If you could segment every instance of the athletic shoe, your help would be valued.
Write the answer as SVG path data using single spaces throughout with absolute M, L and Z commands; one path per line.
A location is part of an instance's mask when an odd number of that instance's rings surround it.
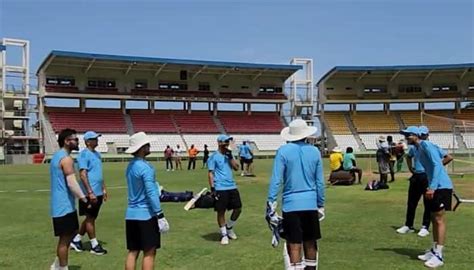
M 412 233 L 416 231 L 414 229 L 407 226 L 403 226 L 396 230 L 397 233 L 401 234 Z
M 434 251 L 433 249 L 429 249 L 431 250 L 427 250 L 424 254 L 418 256 L 418 259 L 423 261 L 427 261 L 431 259 L 434 255 Z
M 92 248 L 91 247 L 90 253 L 97 255 L 103 255 L 107 254 L 107 250 L 103 249 L 101 245 L 99 243 L 96 247 Z
M 425 237 L 429 235 L 431 233 L 426 229 L 427 228 L 423 226 L 420 230 L 417 235 L 420 237 Z
M 165 170 L 169 172 L 170 170 L 169 169 Z
M 84 251 L 82 244 L 82 242 L 80 241 L 71 241 L 70 246 L 70 248 L 75 250 L 76 252 L 80 252 Z
M 234 229 L 228 229 L 227 227 L 227 234 L 228 238 L 232 240 L 236 240 L 237 238 L 237 236 L 233 230 Z
M 438 255 L 437 254 L 433 254 L 433 255 L 429 260 L 424 263 L 425 266 L 429 268 L 436 268 L 441 266 L 444 265 L 443 259 Z
M 229 239 L 227 235 L 226 236 L 222 236 L 221 241 L 220 241 L 222 245 L 228 245 L 229 243 Z
M 245 176 L 245 173 L 243 171 L 240 176 Z

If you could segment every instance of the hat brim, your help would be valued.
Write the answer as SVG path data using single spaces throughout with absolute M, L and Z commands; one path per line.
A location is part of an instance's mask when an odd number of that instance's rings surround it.
M 341 149 L 333 149 L 332 152 L 339 153 L 343 152 L 342 151 Z
M 317 128 L 313 126 L 309 126 L 300 134 L 294 135 L 290 134 L 290 127 L 286 127 L 282 130 L 280 134 L 282 138 L 286 141 L 296 141 L 301 140 L 310 136 L 316 133 L 317 132 Z
M 233 137 L 227 137 L 226 139 L 222 140 L 218 140 L 218 142 L 224 142 L 228 140 L 233 140 Z
M 413 135 L 418 136 L 418 134 L 411 132 L 410 132 L 406 130 L 402 130 L 401 129 L 400 134 L 406 136 Z
M 143 141 L 136 145 L 130 147 L 124 152 L 128 154 L 132 154 L 136 152 L 142 147 L 147 144 L 151 143 L 151 140 L 149 139 L 147 139 Z
M 84 138 L 85 141 L 93 139 L 96 139 L 102 136 L 102 134 L 97 134 L 97 135 L 92 137 Z

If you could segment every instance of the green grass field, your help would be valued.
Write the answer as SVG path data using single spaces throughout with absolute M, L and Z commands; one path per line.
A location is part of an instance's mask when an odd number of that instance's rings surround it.
M 405 175 L 400 175 L 389 190 L 373 192 L 364 191 L 361 185 L 346 187 L 328 187 L 326 193 L 326 218 L 322 224 L 323 238 L 320 242 L 320 269 L 342 270 L 359 269 L 424 269 L 423 264 L 415 257 L 431 244 L 431 237 L 421 238 L 415 234 L 397 235 L 394 230 L 404 222 L 406 198 L 408 183 Z M 164 203 L 163 207 L 171 228 L 170 233 L 162 237 L 162 248 L 157 252 L 156 269 L 283 269 L 282 246 L 274 249 L 270 245 L 271 236 L 264 219 L 265 205 L 268 182 L 272 160 L 256 160 L 256 178 L 244 178 L 236 176 L 243 202 L 243 213 L 234 229 L 240 238 L 226 246 L 221 246 L 214 212 L 210 210 L 195 210 L 188 212 L 183 210 L 184 203 Z M 53 236 L 49 208 L 49 185 L 48 165 L 30 166 L 0 166 L 0 199 L 1 203 L 0 220 L 0 269 L 47 269 L 54 258 L 56 240 Z M 104 168 L 105 181 L 109 188 L 110 199 L 103 207 L 97 223 L 97 236 L 109 253 L 105 256 L 100 257 L 85 253 L 70 253 L 70 269 L 123 269 L 125 254 L 124 214 L 127 200 L 124 176 L 125 163 L 105 163 Z M 468 270 L 474 269 L 474 205 L 460 205 L 459 211 L 448 213 L 448 238 L 445 251 L 445 269 Z M 167 172 L 163 170 L 164 163 L 156 163 L 158 180 L 168 191 L 199 190 L 207 185 L 206 170 Z M 459 194 L 474 199 L 474 174 L 453 178 Z M 364 178 L 364 183 L 379 176 L 368 173 Z M 415 225 L 421 224 L 421 212 L 419 208 Z M 358 162 L 364 168 L 368 168 L 366 159 Z

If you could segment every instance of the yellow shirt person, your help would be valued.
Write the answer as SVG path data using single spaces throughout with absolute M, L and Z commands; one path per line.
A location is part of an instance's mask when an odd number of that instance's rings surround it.
M 342 152 L 340 148 L 339 147 L 335 147 L 331 152 L 330 157 L 329 155 L 330 163 L 330 170 L 332 171 L 336 171 L 342 168 L 343 158 Z

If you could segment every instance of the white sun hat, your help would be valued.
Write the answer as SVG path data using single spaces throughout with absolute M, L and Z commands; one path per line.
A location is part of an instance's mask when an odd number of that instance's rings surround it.
M 130 146 L 125 152 L 125 153 L 130 154 L 132 154 L 136 152 L 143 146 L 152 142 L 151 138 L 147 136 L 144 132 L 138 132 L 129 137 L 129 142 Z
M 337 146 L 333 148 L 332 152 L 334 152 L 339 153 L 343 151 Z
M 283 138 L 284 140 L 289 141 L 296 141 L 301 140 L 312 135 L 316 133 L 317 129 L 316 127 L 307 125 L 306 121 L 305 121 L 301 119 L 296 119 L 291 122 L 290 121 L 289 127 L 285 127 L 281 132 L 280 134 Z

